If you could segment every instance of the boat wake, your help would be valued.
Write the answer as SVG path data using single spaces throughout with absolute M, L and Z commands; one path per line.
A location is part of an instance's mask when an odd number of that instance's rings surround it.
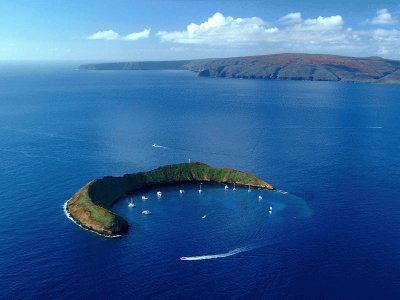
M 247 247 L 242 247 L 231 250 L 229 252 L 218 254 L 206 255 L 198 256 L 184 257 L 180 257 L 180 260 L 191 261 L 202 260 L 206 260 L 222 258 L 228 257 L 241 253 L 256 249 L 256 248 L 260 248 L 256 246 L 245 246 Z
M 281 190 L 276 190 L 276 192 L 280 193 L 285 195 L 289 193 L 288 192 Z
M 153 144 L 152 147 L 156 148 L 169 149 L 168 147 L 163 146 L 155 144 Z

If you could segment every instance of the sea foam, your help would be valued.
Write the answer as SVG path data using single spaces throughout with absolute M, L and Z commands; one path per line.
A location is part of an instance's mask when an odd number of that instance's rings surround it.
M 68 201 L 66 201 L 63 206 L 63 209 L 65 214 L 67 218 L 77 225 L 83 229 L 91 232 L 104 237 L 111 238 L 121 237 L 121 235 L 118 235 L 110 236 L 102 234 L 90 229 L 84 227 L 80 224 L 75 221 L 71 216 L 67 209 L 67 205 Z

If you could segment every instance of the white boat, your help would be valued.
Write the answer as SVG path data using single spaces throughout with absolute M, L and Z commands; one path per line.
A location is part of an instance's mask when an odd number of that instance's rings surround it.
M 248 191 L 249 192 L 251 192 L 251 189 L 249 184 Z
M 228 185 L 225 185 L 224 189 L 226 189 L 224 190 L 228 189 Z
M 132 208 L 137 206 L 132 202 L 132 199 L 130 199 L 129 202 L 128 207 Z
M 269 210 L 272 211 L 273 207 L 271 206 L 270 205 Z
M 148 215 L 152 214 L 151 211 L 147 210 L 145 210 L 143 211 L 142 212 L 143 215 Z
M 158 145 L 157 144 L 153 144 L 152 147 L 158 147 Z
M 161 197 L 162 196 L 162 192 L 160 191 L 157 192 L 157 197 Z
M 143 200 L 147 200 L 149 199 L 145 196 L 142 196 L 141 199 Z
M 201 218 L 204 219 L 208 216 L 206 215 L 205 215 Z
M 269 214 L 272 214 L 272 211 L 270 209 Z
M 234 183 L 233 191 L 236 191 L 236 184 Z
M 184 193 L 184 190 L 180 189 L 182 190 L 179 190 L 179 193 L 182 194 Z
M 202 193 L 202 184 L 200 184 L 200 187 L 198 191 L 200 193 Z
M 258 198 L 260 200 L 262 200 L 263 199 L 261 195 L 259 195 Z

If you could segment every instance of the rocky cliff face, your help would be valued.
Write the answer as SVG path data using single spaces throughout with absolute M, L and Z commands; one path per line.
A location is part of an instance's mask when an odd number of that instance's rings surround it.
M 222 59 L 196 60 L 189 62 L 185 67 L 190 70 L 197 72 L 202 76 L 236 78 L 252 78 L 274 80 L 303 80 L 326 81 L 360 82 L 377 83 L 400 83 L 400 62 L 385 59 L 377 57 L 367 58 L 358 58 L 328 55 L 298 54 L 279 54 L 275 55 L 255 56 Z

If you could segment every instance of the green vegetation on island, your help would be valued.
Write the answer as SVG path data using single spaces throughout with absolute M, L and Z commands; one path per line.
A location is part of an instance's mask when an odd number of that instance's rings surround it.
M 115 177 L 109 176 L 91 181 L 75 193 L 66 203 L 66 209 L 70 217 L 78 224 L 85 228 L 107 236 L 116 236 L 128 232 L 129 226 L 126 220 L 111 211 L 112 205 L 119 199 L 144 189 L 164 185 L 185 184 L 199 182 L 209 183 L 234 184 L 272 190 L 275 188 L 268 183 L 263 181 L 248 173 L 226 168 L 214 168 L 202 163 L 196 162 L 191 163 L 185 163 L 163 166 L 148 172 L 142 172 L 131 174 L 127 174 L 121 177 Z

